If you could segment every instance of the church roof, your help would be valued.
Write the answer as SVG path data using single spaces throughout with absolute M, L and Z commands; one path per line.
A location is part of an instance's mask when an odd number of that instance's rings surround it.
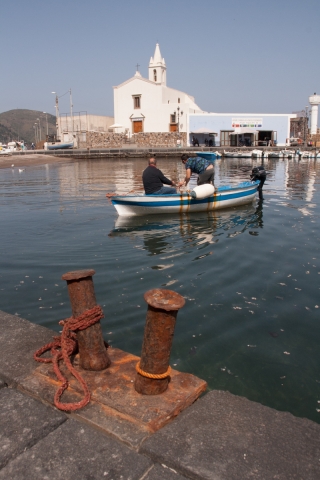
M 119 88 L 135 80 L 138 80 L 146 82 L 157 86 L 154 82 L 141 76 L 140 72 L 136 72 L 136 74 L 132 77 L 125 81 L 119 85 L 113 87 L 115 90 L 115 88 Z

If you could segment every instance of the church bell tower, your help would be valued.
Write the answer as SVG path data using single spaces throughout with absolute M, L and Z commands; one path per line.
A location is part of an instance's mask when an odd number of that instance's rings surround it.
M 154 82 L 157 84 L 166 85 L 166 66 L 164 58 L 162 58 L 159 45 L 157 42 L 155 49 L 154 56 L 150 58 L 149 69 L 149 80 Z

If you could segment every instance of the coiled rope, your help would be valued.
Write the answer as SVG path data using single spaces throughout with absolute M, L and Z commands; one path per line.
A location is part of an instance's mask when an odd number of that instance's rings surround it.
M 75 411 L 87 405 L 90 400 L 90 392 L 86 383 L 80 374 L 76 370 L 71 363 L 70 356 L 78 351 L 78 344 L 75 332 L 84 330 L 98 322 L 104 317 L 101 307 L 97 305 L 91 309 L 87 310 L 83 314 L 76 318 L 72 317 L 66 319 L 59 322 L 63 327 L 61 335 L 54 337 L 54 341 L 47 344 L 36 351 L 33 356 L 37 362 L 53 364 L 54 371 L 58 379 L 62 384 L 55 393 L 54 398 L 54 404 L 58 409 L 66 411 Z M 62 395 L 69 385 L 68 381 L 61 371 L 59 365 L 61 359 L 65 364 L 70 373 L 76 378 L 81 385 L 84 393 L 84 397 L 81 401 L 77 402 L 64 403 L 60 401 Z M 52 357 L 44 358 L 39 358 L 50 349 Z M 108 344 L 105 344 L 107 349 Z
M 147 378 L 154 379 L 163 379 L 169 376 L 171 371 L 171 367 L 169 366 L 166 372 L 162 374 L 154 374 L 148 373 L 144 371 L 140 368 L 140 360 L 136 365 L 136 371 L 141 375 Z

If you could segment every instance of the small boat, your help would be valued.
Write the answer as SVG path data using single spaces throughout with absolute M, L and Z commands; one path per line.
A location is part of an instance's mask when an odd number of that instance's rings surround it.
M 311 152 L 307 151 L 302 151 L 301 153 L 300 151 L 298 155 L 302 157 L 300 158 L 311 158 L 312 154 L 311 156 Z
M 252 154 L 251 151 L 224 151 L 223 155 L 225 156 L 223 157 L 228 157 L 245 158 L 251 158 Z
M 217 156 L 216 152 L 195 152 L 197 156 L 208 160 L 212 161 L 216 160 Z
M 261 150 L 255 149 L 250 153 L 252 153 L 252 157 L 262 157 L 262 155 L 263 151 Z
M 269 152 L 268 157 L 271 158 L 282 158 L 283 156 L 283 155 L 282 151 L 271 151 L 273 152 Z
M 291 158 L 295 156 L 296 154 L 295 150 L 289 150 L 285 149 L 281 152 L 283 156 L 283 157 L 287 158 Z
M 0 155 L 12 155 L 12 150 L 9 148 L 8 148 L 4 145 L 0 145 Z
M 51 150 L 64 149 L 73 148 L 74 144 L 74 142 L 62 143 L 59 142 L 55 143 L 51 143 L 47 142 L 44 144 L 44 148 L 47 150 Z
M 259 181 L 253 182 L 243 182 L 234 186 L 220 186 L 215 189 L 214 193 L 206 198 L 194 198 L 192 195 L 193 192 L 179 193 L 171 195 L 134 195 L 114 196 L 111 200 L 119 215 L 120 216 L 141 216 L 149 214 L 178 213 L 202 212 L 206 211 L 209 212 L 218 209 L 248 204 L 254 200 L 259 183 Z

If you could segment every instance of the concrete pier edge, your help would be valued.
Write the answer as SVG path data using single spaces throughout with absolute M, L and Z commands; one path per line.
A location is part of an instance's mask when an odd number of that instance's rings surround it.
M 80 413 L 68 414 L 59 411 L 26 388 L 26 380 L 31 378 L 38 365 L 32 357 L 34 351 L 51 340 L 55 332 L 14 315 L 0 311 L 0 479 L 11 478 L 17 479 L 70 478 L 153 480 L 212 479 L 226 480 L 254 478 L 263 480 L 274 479 L 286 480 L 291 479 L 315 480 L 320 478 L 320 425 L 307 419 L 298 418 L 286 412 L 280 412 L 224 391 L 210 391 L 185 410 L 175 419 L 155 433 L 148 432 L 134 443 L 129 443 L 125 424 L 122 437 L 120 424 L 116 426 L 119 430 L 117 435 L 111 435 L 103 425 L 103 412 L 95 412 L 95 423 Z
M 218 152 L 222 155 L 225 150 L 230 151 L 251 151 L 257 149 L 264 151 L 280 151 L 286 148 L 289 149 L 292 147 L 277 146 L 269 147 L 241 147 L 229 146 L 207 147 L 203 146 L 197 147 L 183 147 L 179 148 L 175 147 L 140 147 L 136 146 L 135 148 L 130 147 L 114 148 L 91 148 L 56 150 L 34 150 L 14 151 L 10 157 L 39 155 L 59 157 L 81 160 L 82 159 L 105 158 L 147 158 L 152 155 L 156 155 L 160 157 L 175 157 L 179 158 L 184 153 L 195 155 L 197 151 L 210 152 Z M 303 146 L 303 150 L 313 152 L 319 149 L 312 147 Z M 300 147 L 297 146 L 292 148 L 294 151 Z M 256 160 L 261 160 L 261 158 L 256 158 Z

